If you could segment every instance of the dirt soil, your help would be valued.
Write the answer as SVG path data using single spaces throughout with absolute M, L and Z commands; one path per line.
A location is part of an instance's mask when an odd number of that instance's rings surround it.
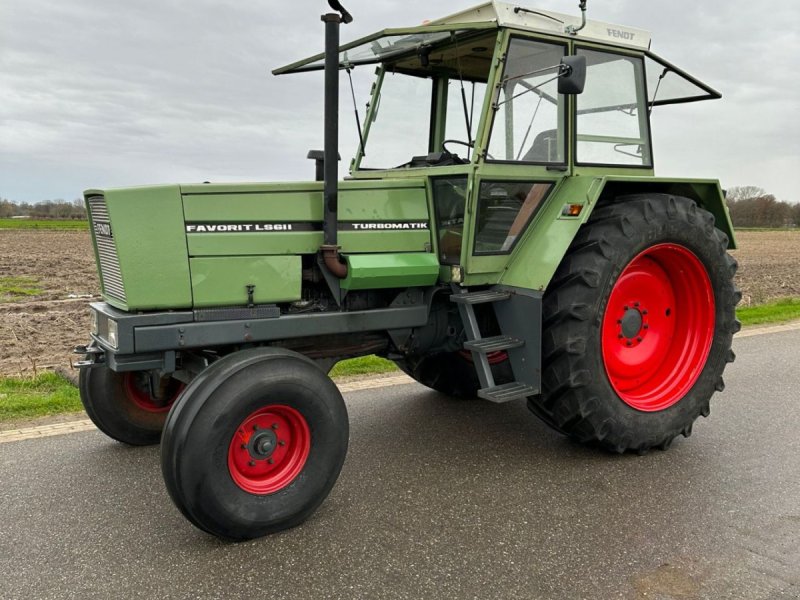
M 27 375 L 44 370 L 56 370 L 73 374 L 71 348 L 88 341 L 89 332 L 88 303 L 98 299 L 99 287 L 89 233 L 85 231 L 46 231 L 0 230 L 0 276 L 27 276 L 38 281 L 43 291 L 41 295 L 16 302 L 0 303 L 0 375 Z M 787 296 L 800 296 L 800 231 L 772 232 L 747 231 L 736 234 L 740 248 L 733 253 L 740 265 L 737 282 L 743 293 L 743 303 L 752 304 Z
M 736 234 L 738 249 L 730 253 L 740 262 L 736 281 L 743 293 L 742 303 L 746 305 L 757 304 L 783 297 L 800 296 L 800 230 L 788 230 L 784 231 L 741 231 Z

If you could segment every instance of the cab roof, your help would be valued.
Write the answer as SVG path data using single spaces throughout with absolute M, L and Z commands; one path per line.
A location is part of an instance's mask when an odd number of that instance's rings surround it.
M 469 9 L 415 27 L 385 29 L 351 42 L 340 47 L 340 67 L 345 68 L 390 61 L 405 55 L 417 54 L 421 47 L 446 42 L 448 38 L 474 35 L 502 28 L 530 32 L 536 32 L 567 39 L 600 43 L 606 46 L 640 51 L 657 64 L 654 69 L 648 69 L 648 78 L 655 77 L 651 91 L 658 85 L 662 88 L 658 98 L 653 98 L 655 105 L 721 98 L 720 93 L 650 51 L 651 34 L 644 30 L 588 19 L 584 28 L 574 34 L 569 33 L 568 28 L 580 26 L 582 17 L 520 6 L 506 2 L 493 0 Z M 273 70 L 274 75 L 324 70 L 324 52 Z M 661 81 L 669 74 L 673 75 L 661 85 Z

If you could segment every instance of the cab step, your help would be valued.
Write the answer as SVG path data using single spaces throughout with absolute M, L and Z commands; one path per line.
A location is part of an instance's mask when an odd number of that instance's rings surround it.
M 457 293 L 450 296 L 450 300 L 458 304 L 471 305 L 495 302 L 506 300 L 510 298 L 511 294 L 507 292 L 491 290 L 482 290 L 482 291 L 462 293 Z
M 520 347 L 524 345 L 524 341 L 507 335 L 497 336 L 468 341 L 463 344 L 464 349 L 472 351 L 479 352 L 486 354 L 499 351 Z
M 520 382 L 512 382 L 497 386 L 481 389 L 477 393 L 479 397 L 495 403 L 503 403 L 532 396 L 537 394 L 538 390 L 531 386 Z

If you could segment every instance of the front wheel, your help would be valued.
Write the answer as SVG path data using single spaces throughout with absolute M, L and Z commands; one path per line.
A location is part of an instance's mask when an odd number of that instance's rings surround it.
M 667 448 L 677 435 L 689 436 L 696 418 L 708 415 L 711 395 L 723 389 L 722 373 L 727 363 L 733 361 L 732 336 L 740 328 L 734 312 L 740 296 L 733 283 L 737 263 L 726 253 L 728 238 L 714 226 L 714 217 L 689 199 L 664 195 L 634 196 L 596 210 L 573 242 L 544 297 L 543 373 L 542 394 L 529 400 L 529 408 L 551 426 L 580 441 L 598 443 L 617 452 L 632 450 L 643 452 L 653 447 Z
M 98 429 L 117 441 L 132 445 L 150 445 L 158 443 L 169 409 L 185 387 L 182 383 L 174 379 L 166 379 L 161 398 L 154 398 L 149 391 L 149 374 L 144 371 L 119 373 L 113 371 L 103 364 L 89 368 L 82 369 L 79 374 L 79 388 L 81 400 L 87 414 Z
M 161 448 L 162 473 L 170 496 L 185 516 L 200 529 L 224 539 L 243 540 L 258 537 L 298 525 L 312 514 L 330 492 L 343 465 L 348 445 L 348 418 L 343 399 L 334 383 L 312 362 L 298 354 L 273 348 L 256 348 L 231 354 L 212 364 L 193 381 L 170 413 L 165 426 Z

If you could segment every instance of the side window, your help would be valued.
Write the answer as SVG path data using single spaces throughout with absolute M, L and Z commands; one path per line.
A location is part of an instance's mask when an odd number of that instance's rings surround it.
M 473 255 L 490 254 L 506 254 L 510 253 L 519 237 L 526 229 L 536 211 L 553 187 L 552 183 L 495 182 L 483 181 L 480 185 L 474 249 Z
M 608 52 L 584 49 L 579 49 L 577 53 L 587 57 L 587 77 L 584 92 L 577 96 L 577 136 L 576 163 L 584 164 L 652 166 L 648 112 L 642 59 Z
M 535 163 L 565 163 L 564 117 L 565 113 L 565 97 L 557 93 L 556 69 L 565 53 L 565 46 L 515 38 L 510 43 L 504 72 L 499 92 L 489 146 L 487 160 Z

